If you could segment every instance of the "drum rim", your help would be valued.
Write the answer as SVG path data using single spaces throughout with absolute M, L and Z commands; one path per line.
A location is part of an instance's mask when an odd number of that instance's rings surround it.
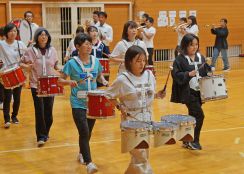
M 3 73 L 3 75 L 13 71 L 17 69 L 21 69 L 21 67 L 17 65 L 17 66 L 12 67 L 8 69 L 2 71 Z
M 98 116 L 92 116 L 87 114 L 87 118 L 94 119 L 111 119 L 116 117 L 116 115 L 114 114 L 111 116 L 102 116 L 96 117 Z
M 190 115 L 178 114 L 170 114 L 172 115 L 167 115 L 161 116 L 161 121 L 165 121 L 170 123 L 177 124 L 181 126 L 188 126 L 196 124 L 196 121 L 194 117 Z M 170 116 L 188 117 L 192 119 L 190 120 L 184 120 L 180 122 L 181 121 L 173 122 L 171 121 L 173 120 L 162 119 L 166 117 L 170 117 Z
M 57 75 L 45 75 L 47 76 L 41 75 L 43 76 L 39 76 L 38 79 L 43 78 L 52 78 L 56 77 L 59 78 L 61 76 Z
M 105 60 L 109 61 L 109 58 L 99 58 L 99 60 Z
M 37 94 L 38 97 L 46 97 L 59 96 L 64 95 L 64 92 L 60 93 L 48 94 Z
M 87 97 L 88 95 L 93 96 L 104 96 L 105 94 L 105 90 L 104 90 L 98 89 L 100 90 L 95 90 L 87 91 Z M 98 95 L 101 94 L 103 95 Z M 97 92 L 97 93 L 96 94 L 96 92 Z M 99 94 L 99 92 L 100 92 L 100 93 Z

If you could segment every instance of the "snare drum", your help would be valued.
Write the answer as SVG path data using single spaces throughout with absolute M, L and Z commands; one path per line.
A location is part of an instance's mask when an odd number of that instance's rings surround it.
M 161 120 L 166 122 L 175 124 L 179 129 L 177 131 L 177 135 L 176 139 L 180 141 L 188 142 L 192 142 L 194 139 L 194 130 L 196 123 L 196 121 L 194 117 L 187 115 L 166 115 L 161 117 Z
M 26 78 L 22 70 L 19 66 L 16 66 L 9 69 L 5 70 L 4 70 L 2 75 L 1 76 L 4 88 L 8 89 L 12 89 L 20 86 L 24 84 L 26 79 Z
M 177 125 L 174 125 L 174 124 L 162 121 L 163 122 L 153 122 L 152 124 L 153 128 L 154 140 L 154 147 L 158 147 L 164 145 L 168 145 L 177 143 L 176 142 L 176 137 L 177 129 L 178 129 Z
M 59 76 L 53 75 L 51 76 L 43 76 L 38 78 L 38 92 L 37 96 L 40 97 L 49 97 L 59 95 L 63 95 L 64 93 L 64 91 L 63 86 L 59 86 L 58 84 L 58 80 Z
M 101 66 L 102 64 L 103 69 L 102 73 L 103 71 L 103 75 L 106 75 L 104 76 L 109 75 L 110 71 L 109 63 L 109 59 L 105 58 L 100 58 L 102 59 L 99 59 Z
M 104 95 L 104 91 L 102 90 L 95 90 L 93 91 L 88 91 L 87 98 L 87 108 L 88 106 L 87 113 L 87 118 L 96 119 L 103 119 L 114 118 L 115 116 L 115 106 L 109 101 L 108 100 Z
M 201 96 L 201 100 L 204 102 L 208 101 L 219 100 L 224 99 L 228 97 L 227 92 L 226 86 L 225 84 L 225 80 L 223 76 L 224 75 L 215 75 L 213 76 L 200 78 L 199 80 L 199 84 Z
M 128 121 L 124 121 L 120 124 L 121 132 L 121 152 L 124 153 L 128 152 L 134 149 L 145 149 L 149 148 L 150 140 L 150 131 L 149 125 L 143 122 L 137 121 L 132 121 L 126 120 Z
M 153 65 L 146 65 L 145 69 L 147 70 L 151 70 L 154 76 L 156 76 L 156 72 Z

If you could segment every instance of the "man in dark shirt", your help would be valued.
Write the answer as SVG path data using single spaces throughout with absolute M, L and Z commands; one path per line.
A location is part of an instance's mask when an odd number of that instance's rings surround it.
M 216 61 L 218 57 L 220 52 L 221 52 L 223 62 L 224 66 L 223 70 L 225 71 L 229 71 L 230 69 L 230 68 L 227 55 L 228 48 L 228 44 L 227 39 L 229 31 L 228 32 L 227 25 L 227 19 L 223 18 L 220 21 L 220 26 L 217 27 L 213 25 L 211 29 L 211 33 L 215 35 L 216 35 L 215 43 L 214 48 L 214 49 L 211 66 L 212 66 L 212 70 L 215 70 L 215 67 Z

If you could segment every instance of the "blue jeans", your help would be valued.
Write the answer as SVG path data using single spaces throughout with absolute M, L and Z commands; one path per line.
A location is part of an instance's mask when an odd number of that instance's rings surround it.
M 228 58 L 227 55 L 227 49 L 220 49 L 220 50 L 216 48 L 214 48 L 214 50 L 212 60 L 211 66 L 215 67 L 216 62 L 219 55 L 219 52 L 221 52 L 223 62 L 224 66 L 224 69 L 228 69 L 230 67 L 229 64 Z
M 90 147 L 89 143 L 92 131 L 93 128 L 96 120 L 94 119 L 88 119 L 86 116 L 86 110 L 84 109 L 76 108 L 72 108 L 72 110 L 73 118 L 79 133 L 79 142 L 80 152 L 83 156 L 84 161 L 87 165 L 88 164 L 92 161 L 91 156 Z

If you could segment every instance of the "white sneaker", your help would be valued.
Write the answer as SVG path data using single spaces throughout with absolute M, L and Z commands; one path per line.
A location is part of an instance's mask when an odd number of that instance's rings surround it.
M 43 140 L 39 140 L 37 143 L 38 147 L 42 147 L 45 143 L 45 141 Z
M 83 157 L 81 153 L 80 152 L 77 158 L 77 159 L 81 164 L 85 165 L 85 163 Z
M 0 109 L 3 110 L 3 102 L 1 102 L 0 105 Z
M 9 128 L 11 124 L 10 122 L 6 122 L 4 125 L 4 128 Z
M 93 163 L 91 161 L 87 166 L 87 173 L 89 174 L 93 174 L 97 172 L 98 170 L 97 166 Z

